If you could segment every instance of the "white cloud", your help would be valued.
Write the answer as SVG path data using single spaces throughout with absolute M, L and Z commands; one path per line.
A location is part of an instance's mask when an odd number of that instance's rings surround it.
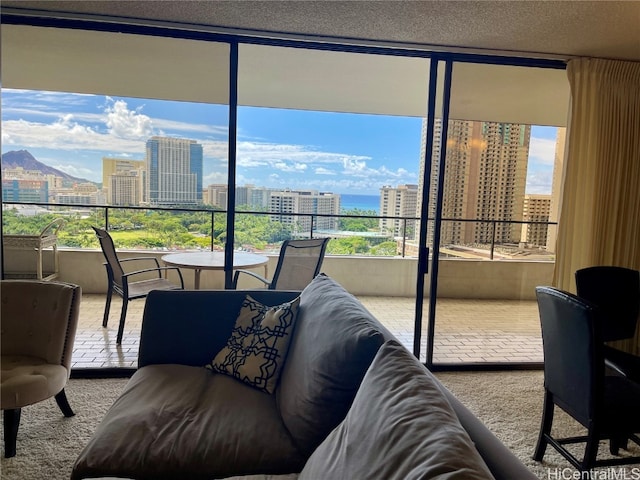
M 213 172 L 203 176 L 203 186 L 207 186 L 211 184 L 222 184 L 227 182 L 227 174 L 219 172 Z
M 153 118 L 152 120 L 155 128 L 161 130 L 178 131 L 202 134 L 208 134 L 227 137 L 228 135 L 228 128 L 225 126 L 221 126 L 204 124 L 190 123 L 171 120 L 158 118 Z
M 201 143 L 203 147 L 203 153 L 205 158 L 212 158 L 218 161 L 226 163 L 228 156 L 228 143 L 225 141 L 203 141 L 199 143 Z
M 314 171 L 315 174 L 320 175 L 336 175 L 338 174 L 334 171 L 323 167 L 317 167 Z
M 556 140 L 535 137 L 531 137 L 530 144 L 526 185 L 526 193 L 531 194 L 550 194 L 552 189 L 552 181 L 555 158 Z
M 531 137 L 530 141 L 529 156 L 529 162 L 548 165 L 554 165 L 556 143 L 555 139 L 548 139 Z
M 87 104 L 87 100 L 97 96 L 90 94 L 85 94 L 62 92 L 41 91 L 17 89 L 3 89 L 2 97 L 3 108 L 7 107 L 10 108 L 18 106 L 25 107 L 31 107 L 39 111 L 48 110 L 52 110 L 59 111 L 59 106 L 62 104 L 66 106 L 74 105 L 78 106 Z
M 366 161 L 347 157 L 343 157 L 343 173 L 349 175 L 362 175 L 367 173 Z
M 91 177 L 95 177 L 95 172 L 89 168 L 79 167 L 75 165 L 69 164 L 53 164 L 52 167 L 63 172 L 75 177 L 82 178 L 90 179 Z
M 144 155 L 145 144 L 139 140 L 117 137 L 112 135 L 99 132 L 89 126 L 82 125 L 75 121 L 73 116 L 67 115 L 52 123 L 44 123 L 21 120 L 9 120 L 3 121 L 2 128 L 3 145 L 18 145 L 24 148 L 43 148 L 70 152 L 83 150 L 111 152 L 118 151 L 138 155 Z
M 298 163 L 284 162 L 281 161 L 273 163 L 273 167 L 283 172 L 287 172 L 292 173 L 290 172 L 301 173 L 307 170 L 307 165 L 302 163 Z
M 107 105 L 105 109 L 106 117 L 106 124 L 110 133 L 118 137 L 125 138 L 132 138 L 141 139 L 150 137 L 153 133 L 152 121 L 150 117 L 141 113 L 142 107 L 140 107 L 135 110 L 130 110 L 126 102 L 122 100 L 113 101 L 110 97 L 107 97 Z
M 303 145 L 282 144 L 265 142 L 245 142 L 238 142 L 238 165 L 247 168 L 254 167 L 273 166 L 277 163 L 282 162 L 293 162 L 306 165 L 325 164 L 329 164 L 342 165 L 345 159 L 351 162 L 364 161 L 370 157 L 350 155 L 352 156 L 345 156 L 344 154 L 319 151 L 310 147 Z
M 526 186 L 526 194 L 551 194 L 552 190 L 552 172 L 544 171 L 539 172 L 532 172 L 527 175 Z

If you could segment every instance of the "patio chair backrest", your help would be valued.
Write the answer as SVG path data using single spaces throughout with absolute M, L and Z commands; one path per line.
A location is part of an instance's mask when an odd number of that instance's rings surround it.
M 117 285 L 122 286 L 122 276 L 124 275 L 124 271 L 118 259 L 116 252 L 114 243 L 112 238 L 106 230 L 95 227 L 92 227 L 94 230 L 99 240 L 103 254 L 107 263 L 107 267 L 111 272 L 113 276 L 113 280 Z
M 287 290 L 302 290 L 311 282 L 319 272 L 322 264 L 327 244 L 330 238 L 319 238 L 317 239 L 293 240 L 287 240 L 283 242 L 280 253 L 276 270 L 272 279 L 270 289 Z

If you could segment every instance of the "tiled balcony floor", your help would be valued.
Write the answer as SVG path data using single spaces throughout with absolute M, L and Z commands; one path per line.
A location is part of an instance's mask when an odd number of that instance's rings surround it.
M 440 299 L 438 303 L 434 347 L 434 363 L 505 362 L 542 362 L 542 345 L 536 301 L 463 300 L 453 299 Z M 108 327 L 102 329 L 105 296 L 100 294 L 83 294 L 80 312 L 80 322 L 75 341 L 72 365 L 73 369 L 92 368 L 136 367 L 142 314 L 145 300 L 141 299 L 129 302 L 124 336 L 121 346 L 116 346 L 116 336 L 121 304 L 121 299 L 115 295 L 112 303 Z M 383 297 L 358 297 L 368 310 L 377 318 L 412 351 L 415 304 L 413 298 Z M 426 328 L 423 328 L 421 353 L 423 362 L 426 342 Z M 425 310 L 422 321 L 426 325 L 427 315 Z

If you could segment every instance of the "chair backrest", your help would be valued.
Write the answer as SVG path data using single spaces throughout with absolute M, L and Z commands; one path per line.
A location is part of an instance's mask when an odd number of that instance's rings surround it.
M 116 252 L 114 243 L 112 238 L 106 230 L 95 227 L 92 227 L 96 234 L 99 240 L 103 254 L 106 260 L 108 268 L 113 276 L 113 281 L 119 285 L 122 283 L 122 276 L 124 275 L 124 271 L 118 259 Z
M 319 238 L 317 239 L 293 240 L 287 240 L 283 242 L 280 252 L 277 266 L 271 282 L 270 289 L 287 290 L 303 290 L 313 279 L 319 273 L 324 257 L 327 244 L 330 238 Z
M 578 296 L 585 299 L 601 308 L 604 319 L 603 328 L 603 340 L 607 341 L 627 339 L 633 337 L 635 333 L 640 313 L 640 271 L 622 267 L 612 266 L 594 266 L 575 271 L 575 277 Z
M 584 425 L 593 418 L 602 398 L 598 396 L 598 392 L 602 392 L 604 379 L 604 356 L 600 330 L 599 311 L 596 307 L 576 296 L 551 287 L 537 287 L 536 292 L 542 331 L 544 362 L 544 377 L 545 387 L 554 397 L 556 403 Z
M 76 285 L 59 282 L 24 280 L 2 280 L 0 288 L 2 329 L 1 342 L 1 355 L 24 355 L 42 359 L 48 363 L 61 365 L 70 370 L 73 345 L 77 328 L 81 298 L 81 288 Z

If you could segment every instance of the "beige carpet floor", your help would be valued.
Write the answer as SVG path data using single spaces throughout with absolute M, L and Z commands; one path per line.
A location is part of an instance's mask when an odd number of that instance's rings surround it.
M 67 480 L 76 457 L 89 439 L 97 425 L 126 383 L 126 379 L 99 379 L 85 380 L 73 379 L 68 383 L 67 396 L 77 415 L 68 419 L 62 416 L 53 399 L 23 409 L 17 448 L 18 452 L 16 457 L 9 459 L 2 458 L 0 462 L 0 477 L 4 480 Z M 536 441 L 542 404 L 542 372 L 491 372 L 441 373 L 437 376 L 541 479 L 575 477 L 559 477 L 554 473 L 569 468 L 569 464 L 549 447 L 543 463 L 534 462 L 531 457 Z M 554 424 L 563 430 L 579 432 L 566 415 L 558 414 Z M 616 471 L 617 476 L 602 477 L 598 478 L 640 478 L 640 465 L 625 467 L 626 477 Z M 606 446 L 603 442 L 600 450 L 606 453 Z M 640 454 L 640 450 L 634 447 L 635 454 Z

